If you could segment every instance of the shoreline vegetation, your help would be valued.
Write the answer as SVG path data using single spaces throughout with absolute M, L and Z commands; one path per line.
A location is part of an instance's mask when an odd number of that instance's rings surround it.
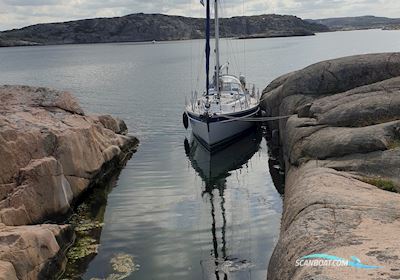
M 347 279 L 400 279 L 399 265 L 400 241 L 396 238 L 400 224 L 399 220 L 400 206 L 400 172 L 400 53 L 385 53 L 347 57 L 321 62 L 277 78 L 263 91 L 262 106 L 269 116 L 292 115 L 289 119 L 269 123 L 272 138 L 278 147 L 286 177 L 284 196 L 284 207 L 279 240 L 269 264 L 268 280 L 289 279 L 295 280 L 320 278 L 332 280 Z M 327 254 L 347 259 L 354 255 L 365 264 L 381 267 L 378 269 L 369 269 L 314 267 L 295 266 L 295 260 L 310 254 Z

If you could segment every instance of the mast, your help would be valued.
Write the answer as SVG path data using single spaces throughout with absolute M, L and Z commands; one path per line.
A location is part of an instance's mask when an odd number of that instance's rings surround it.
M 220 67 L 220 63 L 219 58 L 220 60 L 219 53 L 219 25 L 218 6 L 218 0 L 215 0 L 214 6 L 215 12 L 215 51 L 216 61 L 215 70 L 216 86 L 217 96 L 219 97 L 220 92 L 219 91 L 219 85 Z
M 206 3 L 206 45 L 205 49 L 206 57 L 206 93 L 208 99 L 209 91 L 209 87 L 210 83 L 209 79 L 209 75 L 210 55 L 210 0 L 207 0 Z

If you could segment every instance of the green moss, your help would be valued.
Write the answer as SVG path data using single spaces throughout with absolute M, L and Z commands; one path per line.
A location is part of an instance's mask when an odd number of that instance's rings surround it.
M 96 240 L 90 237 L 84 237 L 77 239 L 77 240 L 72 248 L 68 251 L 67 256 L 68 260 L 72 262 L 77 262 L 75 261 L 79 260 L 96 255 L 98 250 L 98 245 Z
M 82 279 L 83 276 L 91 260 L 97 255 L 98 251 L 101 232 L 103 225 L 105 209 L 106 209 L 107 197 L 115 184 L 113 183 L 117 177 L 115 177 L 105 186 L 98 186 L 91 191 L 80 205 L 76 207 L 75 212 L 68 221 L 74 228 L 76 235 L 76 240 L 74 245 L 68 250 L 67 254 L 68 262 L 64 273 L 61 279 Z M 106 278 L 93 278 L 90 280 L 120 280 L 128 278 L 133 272 L 138 270 L 140 266 L 134 263 L 134 257 L 128 254 L 118 253 L 110 261 L 110 274 L 101 277 Z
M 362 181 L 375 186 L 383 190 L 393 192 L 398 192 L 399 188 L 393 181 L 388 180 L 380 178 L 363 178 Z
M 68 262 L 62 279 L 80 279 L 92 259 L 97 255 L 102 227 L 103 227 L 104 211 L 108 194 L 111 189 L 111 185 L 109 188 L 95 188 L 81 204 L 75 208 L 75 212 L 69 219 L 68 221 L 74 228 L 76 235 L 76 239 L 74 245 L 68 250 L 67 255 Z
M 110 274 L 105 278 L 93 278 L 90 280 L 120 280 L 128 278 L 132 273 L 133 272 L 138 270 L 140 266 L 134 263 L 134 260 L 132 256 L 128 254 L 120 253 L 114 256 L 110 261 L 113 271 L 114 272 Z
M 95 231 L 101 230 L 104 225 L 104 223 L 96 221 L 84 220 L 85 221 L 81 221 L 75 228 L 75 233 L 76 231 L 77 235 L 88 235 L 91 233 Z
M 390 141 L 387 146 L 388 149 L 393 149 L 400 148 L 400 139 L 396 139 L 391 141 Z
M 136 270 L 137 268 L 133 261 L 133 257 L 131 255 L 125 254 L 118 254 L 112 258 L 110 262 L 112 265 L 112 267 L 115 272 L 124 273 L 130 273 Z

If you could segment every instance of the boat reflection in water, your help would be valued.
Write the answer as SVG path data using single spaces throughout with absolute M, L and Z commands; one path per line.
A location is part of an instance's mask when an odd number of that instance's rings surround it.
M 217 151 L 212 153 L 203 146 L 193 135 L 191 141 L 185 140 L 185 150 L 192 166 L 200 176 L 204 183 L 202 193 L 203 200 L 210 203 L 211 218 L 212 248 L 210 256 L 201 261 L 202 270 L 208 277 L 204 278 L 208 279 L 214 275 L 214 279 L 233 279 L 230 275 L 236 274 L 234 279 L 246 279 L 249 277 L 239 277 L 240 272 L 248 273 L 254 265 L 248 260 L 241 258 L 240 253 L 232 254 L 228 254 L 238 248 L 228 248 L 227 235 L 232 239 L 233 229 L 234 225 L 228 225 L 227 216 L 231 217 L 230 209 L 226 209 L 226 204 L 227 178 L 234 173 L 233 170 L 240 170 L 248 168 L 247 164 L 256 152 L 259 151 L 262 138 L 262 132 L 254 130 L 246 136 L 239 138 L 236 142 Z

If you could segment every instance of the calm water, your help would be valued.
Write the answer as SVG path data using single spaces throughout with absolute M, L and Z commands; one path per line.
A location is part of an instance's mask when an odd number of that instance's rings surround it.
M 113 270 L 111 260 L 120 254 L 131 255 L 138 269 L 123 279 L 265 279 L 268 261 L 278 236 L 282 204 L 268 171 L 268 154 L 265 141 L 256 133 L 211 157 L 181 126 L 181 116 L 185 95 L 202 84 L 203 76 L 197 77 L 197 72 L 203 69 L 201 62 L 202 41 L 186 41 L 149 45 L 127 44 L 112 44 L 10 48 L 0 49 L 0 84 L 22 84 L 53 87 L 74 92 L 86 110 L 97 113 L 108 113 L 124 119 L 132 132 L 142 141 L 139 150 L 129 162 L 116 181 L 116 186 L 109 195 L 104 215 L 105 224 L 101 236 L 99 253 L 89 266 L 82 278 L 121 279 L 112 277 Z M 266 39 L 242 41 L 224 40 L 222 47 L 231 57 L 230 69 L 234 71 L 242 64 L 249 81 L 254 82 L 261 88 L 277 76 L 303 67 L 321 60 L 354 54 L 374 52 L 397 51 L 400 46 L 400 31 L 372 31 L 323 33 L 315 37 Z M 246 59 L 241 53 L 246 49 Z

